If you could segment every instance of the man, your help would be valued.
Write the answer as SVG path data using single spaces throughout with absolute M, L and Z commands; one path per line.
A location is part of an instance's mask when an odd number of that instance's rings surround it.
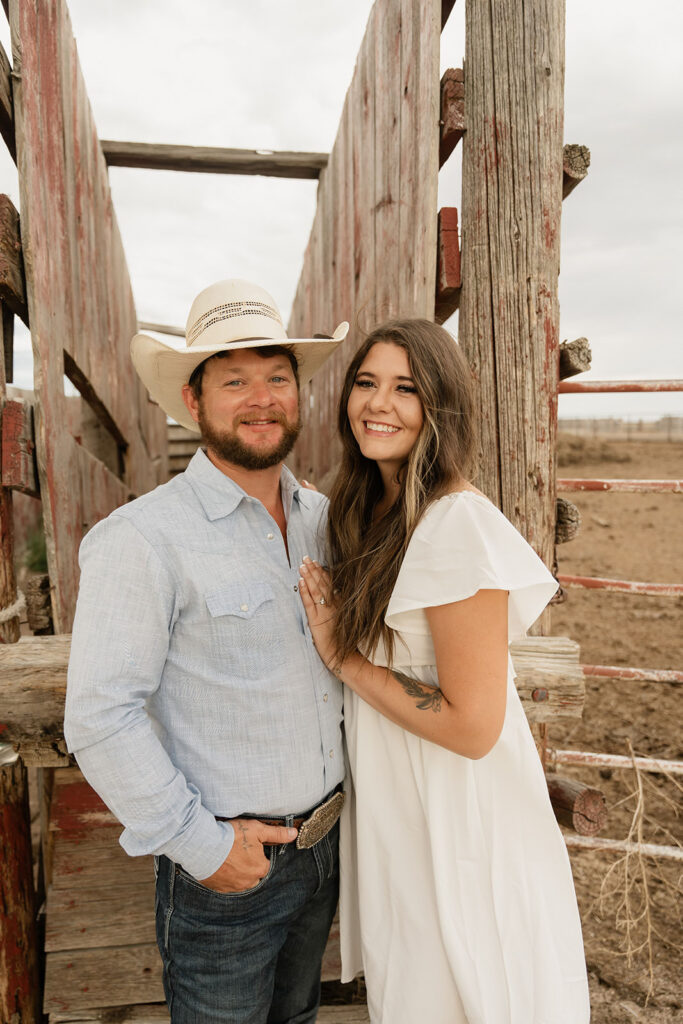
M 130 855 L 154 854 L 157 873 L 157 936 L 164 967 L 164 984 L 173 1024 L 255 1024 L 315 1021 L 319 999 L 320 962 L 337 900 L 337 828 L 343 773 L 340 685 L 317 657 L 298 592 L 299 567 L 304 557 L 321 557 L 323 497 L 300 487 L 283 463 L 299 433 L 299 389 L 344 338 L 349 326 L 342 323 L 332 338 L 288 340 L 275 302 L 262 288 L 232 279 L 207 288 L 196 298 L 187 321 L 186 350 L 177 350 L 142 334 L 132 339 L 132 361 L 154 399 L 179 423 L 202 432 L 204 443 L 182 475 L 116 511 L 92 529 L 81 546 L 81 584 L 73 633 L 65 718 L 66 739 L 85 776 L 125 827 L 120 842 Z

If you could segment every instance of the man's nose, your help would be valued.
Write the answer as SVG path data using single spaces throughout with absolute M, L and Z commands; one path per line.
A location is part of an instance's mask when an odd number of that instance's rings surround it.
M 252 382 L 247 398 L 247 403 L 262 406 L 269 406 L 272 402 L 272 396 L 266 380 L 261 381 L 257 380 Z

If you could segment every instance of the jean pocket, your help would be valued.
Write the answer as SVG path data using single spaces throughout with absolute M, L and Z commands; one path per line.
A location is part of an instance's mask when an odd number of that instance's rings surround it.
M 246 889 L 232 892 L 220 892 L 204 885 L 183 869 L 180 865 L 176 865 L 176 873 L 185 883 L 217 900 L 225 902 L 250 896 L 258 892 L 264 887 L 274 871 L 277 847 L 271 846 L 264 846 L 264 853 L 270 862 L 267 873 L 256 885 Z

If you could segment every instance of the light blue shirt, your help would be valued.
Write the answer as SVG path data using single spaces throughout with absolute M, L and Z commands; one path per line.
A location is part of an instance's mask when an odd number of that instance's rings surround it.
M 215 819 L 249 813 L 266 817 L 302 813 L 315 805 L 344 778 L 341 736 L 342 687 L 317 656 L 298 591 L 299 566 L 304 556 L 323 557 L 325 498 L 301 487 L 287 468 L 282 470 L 281 491 L 287 523 L 288 559 L 281 532 L 265 507 L 226 476 L 199 449 L 184 474 L 112 513 L 89 532 L 80 549 L 81 580 L 71 648 L 65 715 L 65 737 L 83 773 L 125 828 L 120 843 L 130 855 L 165 854 L 201 880 L 219 868 L 233 845 L 233 827 Z

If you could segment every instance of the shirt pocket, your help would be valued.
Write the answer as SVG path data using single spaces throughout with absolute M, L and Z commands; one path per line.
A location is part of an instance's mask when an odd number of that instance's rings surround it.
M 214 619 L 223 616 L 233 616 L 245 620 L 252 619 L 255 614 L 263 605 L 275 599 L 275 594 L 271 585 L 265 582 L 257 581 L 237 582 L 225 585 L 219 589 L 205 595 L 206 604 L 210 614 Z
M 239 686 L 242 679 L 267 685 L 278 665 L 282 665 L 286 638 L 274 588 L 266 581 L 235 581 L 205 594 L 204 599 L 209 613 L 211 638 L 208 649 L 215 664 L 216 674 L 230 684 Z

